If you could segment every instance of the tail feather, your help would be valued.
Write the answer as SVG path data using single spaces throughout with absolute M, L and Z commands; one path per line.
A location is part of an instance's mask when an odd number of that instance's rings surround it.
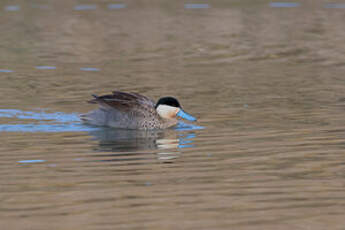
M 107 122 L 107 117 L 105 112 L 99 109 L 98 109 L 90 112 L 89 113 L 81 114 L 79 116 L 82 122 L 93 125 L 104 126 Z
M 88 114 L 80 114 L 79 116 L 82 121 L 86 123 L 87 123 L 93 119 L 89 117 Z
M 88 100 L 87 103 L 93 104 L 97 104 L 97 100 L 100 98 L 96 95 L 94 94 L 91 95 L 96 99 Z

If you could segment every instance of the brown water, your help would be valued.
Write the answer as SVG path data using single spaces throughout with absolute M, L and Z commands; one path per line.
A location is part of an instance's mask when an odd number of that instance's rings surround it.
M 0 143 L 0 219 L 1 229 L 259 229 L 344 229 L 345 223 L 345 79 L 345 9 L 326 6 L 324 1 L 302 1 L 299 6 L 286 8 L 272 7 L 269 1 L 241 1 L 237 0 L 201 2 L 165 1 L 127 1 L 109 8 L 110 1 L 18 1 L 0 2 Z M 188 112 L 199 118 L 197 125 L 205 129 L 186 128 L 147 133 L 86 127 L 77 122 L 76 114 L 95 108 L 85 103 L 92 93 L 108 93 L 115 89 L 142 93 L 155 99 L 165 95 L 175 95 Z M 190 7 L 185 3 L 203 3 L 201 10 Z M 54 118 L 40 117 L 49 114 Z

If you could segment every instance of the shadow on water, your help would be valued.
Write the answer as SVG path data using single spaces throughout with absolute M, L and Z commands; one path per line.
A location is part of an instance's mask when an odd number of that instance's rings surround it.
M 125 161 L 129 160 L 117 157 L 132 157 L 146 154 L 148 150 L 156 152 L 158 160 L 169 160 L 177 158 L 180 154 L 180 150 L 184 148 L 190 148 L 194 146 L 193 140 L 197 135 L 191 130 L 187 132 L 184 130 L 173 129 L 165 130 L 152 130 L 148 131 L 104 128 L 87 132 L 92 138 L 94 140 L 98 141 L 98 145 L 94 150 L 97 152 L 106 152 L 107 154 L 100 155 L 99 153 L 94 156 L 103 157 L 110 157 L 110 159 L 100 161 Z M 136 157 L 131 160 L 138 160 Z
M 176 134 L 176 130 L 152 130 L 148 131 L 132 130 L 119 129 L 106 128 L 90 131 L 89 132 L 93 139 L 99 141 L 99 146 L 102 151 L 129 151 L 140 150 L 159 149 L 182 148 L 193 147 L 193 143 L 192 139 L 196 136 L 194 132 L 190 133 L 190 132 L 187 133 L 183 132 Z M 175 135 L 177 137 L 170 137 Z

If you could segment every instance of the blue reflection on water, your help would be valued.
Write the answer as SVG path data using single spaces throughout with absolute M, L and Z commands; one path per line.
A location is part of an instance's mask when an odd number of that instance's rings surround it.
M 195 133 L 181 133 L 179 136 L 179 143 L 178 148 L 190 148 L 196 146 L 192 143 L 194 143 L 194 138 L 196 137 Z
M 210 8 L 209 4 L 185 4 L 185 8 L 188 9 L 203 9 Z
M 345 3 L 327 3 L 329 4 L 325 4 L 325 8 L 338 8 L 345 9 Z
M 77 113 L 68 114 L 59 112 L 51 113 L 47 113 L 43 110 L 38 112 L 15 110 L 16 109 L 0 109 L 0 118 L 13 118 L 23 120 L 33 120 L 37 122 L 23 123 L 23 121 L 18 122 L 15 124 L 8 123 L 4 124 L 0 124 L 0 132 L 72 132 L 89 131 L 97 129 L 96 127 L 92 127 L 82 124 Z
M 24 111 L 13 109 L 0 109 L 0 118 L 7 118 L 20 119 L 15 124 L 7 122 L 6 124 L 0 124 L 0 132 L 75 132 L 100 130 L 103 128 L 92 126 L 86 125 L 82 123 L 77 113 L 70 113 L 70 114 L 59 112 L 49 113 L 44 110 L 34 111 Z M 175 129 L 178 131 L 187 131 L 203 129 L 205 127 L 185 123 L 180 120 Z M 30 123 L 24 123 L 25 120 L 30 120 Z M 185 138 L 193 138 L 196 136 L 189 136 Z
M 29 124 L 0 124 L 0 132 L 78 132 L 91 131 L 97 128 L 90 127 L 80 124 L 43 124 L 31 123 Z
M 10 6 L 5 6 L 5 11 L 19 11 L 20 10 L 20 6 L 16 5 L 8 5 Z
M 13 70 L 5 69 L 0 69 L 0 72 L 6 73 L 10 73 L 14 71 Z
M 36 159 L 38 160 L 24 160 L 16 161 L 19 163 L 41 163 L 46 161 L 44 160 Z
M 101 69 L 89 67 L 83 67 L 81 68 L 80 69 L 80 70 L 85 71 L 98 71 Z
M 183 121 L 179 121 L 179 122 L 175 128 L 176 130 L 181 131 L 196 130 L 204 129 L 204 127 L 195 125 L 194 124 L 184 123 Z
M 47 113 L 42 110 L 38 112 L 27 111 L 23 111 L 14 109 L 0 109 L 0 119 L 1 117 L 25 119 L 42 120 L 51 120 L 57 122 L 80 122 L 79 116 L 75 113 L 69 114 L 59 112 L 51 113 Z
M 300 6 L 300 3 L 294 2 L 271 2 L 270 5 L 270 7 L 279 8 L 283 8 L 298 7 Z
M 87 10 L 93 10 L 97 9 L 97 6 L 95 5 L 78 5 L 74 7 L 74 10 L 80 11 Z
M 54 66 L 37 66 L 34 68 L 42 70 L 52 70 L 57 68 Z
M 126 8 L 126 5 L 124 4 L 108 4 L 108 9 L 121 9 Z

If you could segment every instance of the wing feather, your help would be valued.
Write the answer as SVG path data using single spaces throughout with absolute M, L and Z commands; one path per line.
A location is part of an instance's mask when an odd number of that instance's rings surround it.
M 112 94 L 100 96 L 93 95 L 95 98 L 87 102 L 94 104 L 98 104 L 103 108 L 112 108 L 122 112 L 130 113 L 128 112 L 137 113 L 150 112 L 155 111 L 155 103 L 149 98 L 140 94 L 130 92 L 130 93 L 118 91 L 113 91 Z

